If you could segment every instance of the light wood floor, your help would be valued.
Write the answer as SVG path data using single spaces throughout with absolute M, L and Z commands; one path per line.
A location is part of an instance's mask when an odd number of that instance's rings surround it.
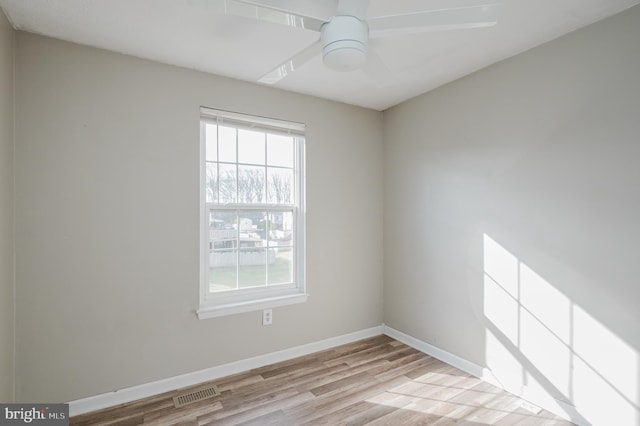
M 520 399 L 461 371 L 386 336 L 379 336 L 321 352 L 212 381 L 221 395 L 180 408 L 174 408 L 172 397 L 203 385 L 164 394 L 100 411 L 72 417 L 69 425 L 178 425 L 187 426 L 220 425 L 439 425 L 572 425 L 545 411 L 536 414 L 524 408 Z

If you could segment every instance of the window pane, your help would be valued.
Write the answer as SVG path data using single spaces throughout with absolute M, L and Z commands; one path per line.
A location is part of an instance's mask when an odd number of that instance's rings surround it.
M 293 211 L 273 211 L 269 213 L 268 228 L 269 236 L 268 245 L 271 247 L 286 246 L 291 246 L 293 243 Z
M 268 284 L 276 284 L 293 283 L 293 247 L 285 247 L 283 248 L 269 248 L 268 271 Z
M 219 161 L 224 162 L 236 162 L 236 129 L 222 126 L 218 126 L 218 139 Z
M 265 203 L 265 167 L 249 166 L 238 166 L 238 202 L 243 203 Z
M 266 286 L 266 249 L 262 248 L 248 248 L 246 249 L 241 249 L 239 254 L 238 283 L 240 288 L 260 286 Z
M 210 291 L 220 291 L 236 289 L 237 287 L 237 250 L 225 250 L 223 251 L 211 251 L 209 255 L 210 276 L 210 284 L 209 282 Z
M 245 248 L 262 247 L 266 245 L 265 241 L 266 239 L 266 212 L 262 211 L 248 210 L 238 211 L 241 242 L 240 246 Z
M 217 163 L 206 163 L 206 203 L 214 203 L 218 201 L 218 182 Z
M 293 282 L 293 211 L 272 211 L 269 213 L 268 228 L 269 237 L 268 242 L 269 249 L 268 268 L 268 284 L 280 284 Z
M 236 212 L 222 211 L 210 211 L 210 226 L 209 230 L 210 240 L 210 249 L 214 250 L 225 249 L 235 249 L 238 245 L 238 237 L 237 216 Z
M 293 182 L 293 170 L 276 168 L 268 168 L 267 171 L 268 184 L 267 201 L 268 203 L 279 204 L 293 204 L 293 189 L 294 191 Z
M 238 130 L 238 162 L 243 163 L 259 165 L 265 165 L 265 134 L 261 132 L 250 131 L 246 130 Z
M 236 169 L 236 165 L 219 164 L 219 203 L 232 203 L 236 202 L 237 191 L 236 188 L 237 184 Z
M 267 164 L 273 166 L 294 167 L 294 152 L 293 137 L 287 136 L 269 134 L 267 137 Z
M 210 287 L 211 291 L 222 291 L 237 288 L 237 259 L 238 255 L 237 248 L 238 235 L 237 224 L 237 216 L 236 212 L 222 211 L 215 211 L 210 211 L 210 226 L 209 230 L 210 240 L 210 252 L 209 256 L 210 276 Z
M 205 131 L 206 143 L 205 147 L 206 153 L 206 161 L 217 161 L 217 126 L 209 123 L 205 123 L 206 128 Z

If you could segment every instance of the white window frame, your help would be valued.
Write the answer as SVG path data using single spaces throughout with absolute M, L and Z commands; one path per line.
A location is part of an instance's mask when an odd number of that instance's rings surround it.
M 303 124 L 201 107 L 200 130 L 200 303 L 197 312 L 198 318 L 204 319 L 252 311 L 305 302 L 308 296 L 306 292 L 305 245 L 305 140 L 304 136 L 305 128 Z M 238 203 L 230 204 L 206 203 L 206 149 L 205 122 L 211 122 L 241 127 L 249 127 L 276 133 L 284 133 L 296 136 L 294 172 L 294 204 L 285 206 L 270 204 L 250 204 Z M 210 240 L 209 233 L 209 214 L 214 205 L 216 210 L 251 210 L 258 209 L 263 211 L 274 210 L 292 210 L 294 219 L 293 284 L 274 285 L 218 292 L 210 292 L 209 267 Z

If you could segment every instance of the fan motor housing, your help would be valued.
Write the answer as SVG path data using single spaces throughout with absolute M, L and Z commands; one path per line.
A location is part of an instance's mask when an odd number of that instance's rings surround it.
M 362 67 L 366 61 L 368 49 L 368 28 L 367 23 L 353 16 L 339 15 L 333 17 L 330 21 L 323 25 L 321 29 L 321 40 L 323 48 L 323 60 L 325 64 L 332 69 L 339 71 L 351 71 Z

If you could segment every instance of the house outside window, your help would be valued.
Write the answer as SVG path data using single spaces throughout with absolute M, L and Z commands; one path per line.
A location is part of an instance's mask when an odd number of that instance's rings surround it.
M 211 109 L 202 107 L 200 127 L 201 209 L 201 251 L 200 306 L 197 312 L 201 319 L 306 301 L 305 278 L 305 241 L 304 164 L 305 128 L 302 124 Z

